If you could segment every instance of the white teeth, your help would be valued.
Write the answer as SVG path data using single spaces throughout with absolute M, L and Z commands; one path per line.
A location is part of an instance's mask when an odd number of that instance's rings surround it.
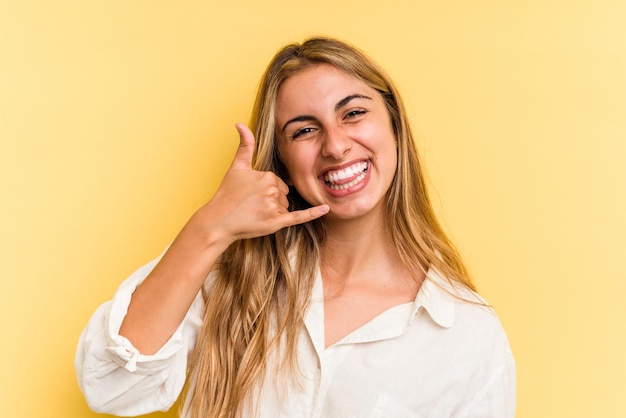
M 323 177 L 329 187 L 335 190 L 343 190 L 353 186 L 364 179 L 368 165 L 366 162 L 359 162 L 342 170 L 335 171 L 331 173 L 328 173 Z M 353 180 L 343 184 L 334 184 L 350 178 L 358 174 L 358 176 Z
M 353 180 L 347 183 L 338 185 L 336 184 L 330 184 L 328 185 L 331 189 L 336 190 L 344 190 L 354 186 L 355 185 L 364 179 L 367 173 L 363 173 Z

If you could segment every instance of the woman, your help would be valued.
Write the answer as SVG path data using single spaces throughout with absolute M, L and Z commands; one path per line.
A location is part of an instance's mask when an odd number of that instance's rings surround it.
M 92 408 L 101 412 L 134 415 L 170 408 L 187 381 L 183 415 L 193 417 L 513 417 L 515 404 L 515 366 L 504 331 L 492 310 L 477 295 L 460 258 L 436 220 L 428 196 L 414 142 L 398 92 L 382 70 L 355 48 L 333 39 L 315 38 L 283 48 L 272 60 L 262 80 L 253 113 L 252 130 L 239 123 L 240 147 L 214 198 L 194 214 L 162 257 L 135 273 L 120 288 L 113 300 L 97 310 L 80 339 L 76 360 L 79 382 Z

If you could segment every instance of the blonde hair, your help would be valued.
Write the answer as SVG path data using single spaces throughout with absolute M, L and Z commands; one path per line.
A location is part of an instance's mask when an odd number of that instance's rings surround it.
M 207 308 L 190 368 L 194 374 L 195 385 L 188 390 L 191 417 L 240 417 L 245 407 L 253 403 L 266 372 L 297 376 L 297 342 L 309 301 L 319 259 L 320 244 L 324 238 L 324 218 L 305 224 L 288 227 L 268 236 L 238 241 L 228 248 L 215 268 L 216 280 L 210 292 L 205 295 Z M 275 55 L 262 78 L 252 115 L 251 126 L 257 142 L 253 163 L 254 169 L 274 172 L 283 179 L 288 179 L 277 149 L 276 104 L 279 88 L 286 79 L 302 70 L 322 63 L 332 65 L 362 81 L 380 93 L 389 112 L 398 144 L 398 162 L 394 179 L 386 196 L 388 226 L 394 247 L 406 267 L 418 277 L 430 266 L 436 267 L 449 281 L 474 289 L 459 255 L 439 225 L 431 205 L 414 141 L 398 91 L 385 73 L 359 50 L 343 42 L 331 38 L 316 37 L 299 44 L 287 45 Z M 293 188 L 289 194 L 290 210 L 302 209 L 310 206 Z M 277 370 L 266 370 L 266 361 L 271 355 L 278 358 Z

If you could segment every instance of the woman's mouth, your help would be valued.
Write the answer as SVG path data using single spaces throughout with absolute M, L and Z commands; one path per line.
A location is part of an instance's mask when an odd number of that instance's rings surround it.
M 355 186 L 365 178 L 369 168 L 369 163 L 366 161 L 361 161 L 339 170 L 331 170 L 325 173 L 323 177 L 326 186 L 334 190 L 345 190 Z

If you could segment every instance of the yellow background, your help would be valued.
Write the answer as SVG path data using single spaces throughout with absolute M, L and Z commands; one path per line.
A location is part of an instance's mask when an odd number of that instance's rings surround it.
M 89 316 L 131 271 L 160 253 L 190 214 L 213 193 L 236 148 L 235 121 L 247 121 L 258 78 L 277 47 L 313 34 L 335 35 L 358 45 L 386 67 L 403 92 L 433 186 L 433 196 L 446 225 L 465 256 L 481 292 L 495 306 L 507 330 L 518 364 L 518 418 L 626 417 L 625 305 L 626 277 L 626 4 L 617 0 L 345 1 L 76 1 L 25 0 L 0 4 L 0 330 L 0 417 L 92 417 L 78 389 L 72 365 L 76 341 Z

